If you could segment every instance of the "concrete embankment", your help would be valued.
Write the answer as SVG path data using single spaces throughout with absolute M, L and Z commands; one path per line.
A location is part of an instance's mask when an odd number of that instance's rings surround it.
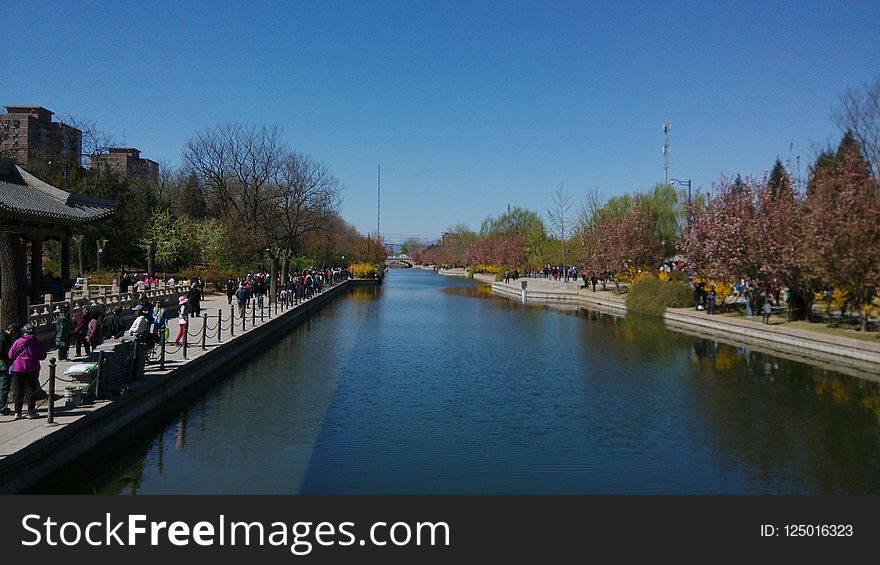
M 4 442 L 0 470 L 0 493 L 7 494 L 25 492 L 72 463 L 82 464 L 86 454 L 97 459 L 114 444 L 161 421 L 173 410 L 229 374 L 231 370 L 255 358 L 271 344 L 285 336 L 290 329 L 354 286 L 363 285 L 376 286 L 377 281 L 346 281 L 270 319 L 252 326 L 249 319 L 247 331 L 236 330 L 234 337 L 224 336 L 222 341 L 203 351 L 193 345 L 189 359 L 170 363 L 172 367 L 165 371 L 148 372 L 142 379 L 134 382 L 124 395 L 105 401 L 60 412 L 56 419 L 60 425 L 53 427 L 46 426 L 46 419 L 3 422 L 5 431 L 22 428 Z
M 880 344 L 861 340 L 775 325 L 764 325 L 755 321 L 709 315 L 705 312 L 685 309 L 666 309 L 663 319 L 668 328 L 695 336 L 709 338 L 734 345 L 746 345 L 758 350 L 796 360 L 820 365 L 826 368 L 873 380 L 880 380 Z M 509 283 L 491 281 L 493 293 L 515 300 L 523 300 L 522 280 L 527 282 L 526 302 L 547 303 L 566 303 L 577 304 L 614 315 L 625 316 L 627 311 L 624 297 L 610 292 L 595 292 L 582 288 L 573 283 L 564 283 L 542 279 L 520 279 Z

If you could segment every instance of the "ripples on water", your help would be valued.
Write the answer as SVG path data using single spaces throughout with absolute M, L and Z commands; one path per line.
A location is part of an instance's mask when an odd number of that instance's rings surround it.
M 120 465 L 104 476 L 72 488 L 78 492 L 207 493 L 880 493 L 880 395 L 878 384 L 737 347 L 668 331 L 656 320 L 622 319 L 578 308 L 526 305 L 492 296 L 488 286 L 420 271 L 393 270 L 381 289 L 359 288 L 327 308 L 122 455 Z

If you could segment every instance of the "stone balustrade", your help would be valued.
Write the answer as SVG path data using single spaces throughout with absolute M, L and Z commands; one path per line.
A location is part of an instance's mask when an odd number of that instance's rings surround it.
M 59 307 L 67 305 L 71 315 L 84 306 L 101 307 L 106 311 L 112 310 L 117 304 L 125 309 L 130 309 L 143 300 L 154 302 L 160 298 L 176 305 L 178 296 L 188 293 L 188 287 L 181 285 L 176 285 L 169 287 L 163 286 L 138 293 L 130 292 L 123 294 L 116 291 L 115 285 L 90 285 L 89 290 L 82 296 L 77 298 L 73 293 L 68 292 L 64 301 L 51 302 L 51 295 L 45 295 L 45 303 L 28 306 L 28 321 L 38 329 L 43 326 L 53 325 L 55 317 L 54 310 Z

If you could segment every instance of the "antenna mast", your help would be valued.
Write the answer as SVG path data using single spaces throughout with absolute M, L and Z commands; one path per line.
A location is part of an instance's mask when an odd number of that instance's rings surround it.
M 671 124 L 667 122 L 663 123 L 664 141 L 663 149 L 664 159 L 664 184 L 667 185 L 669 184 L 668 177 L 668 158 L 670 150 L 669 139 L 669 133 L 671 130 Z

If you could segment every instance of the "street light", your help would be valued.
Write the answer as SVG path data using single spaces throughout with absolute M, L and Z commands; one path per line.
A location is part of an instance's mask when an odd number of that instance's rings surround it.
M 673 178 L 668 180 L 673 184 L 677 183 L 681 186 L 687 186 L 688 190 L 688 229 L 691 225 L 691 180 L 689 179 L 685 181 Z
M 108 240 L 106 239 L 96 239 L 97 251 L 97 266 L 96 271 L 101 271 L 101 260 L 103 249 L 107 244 Z

